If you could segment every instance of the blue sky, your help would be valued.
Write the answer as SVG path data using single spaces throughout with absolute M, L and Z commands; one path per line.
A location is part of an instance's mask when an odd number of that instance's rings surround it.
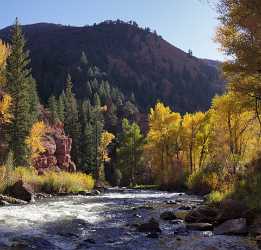
M 110 0 L 4 0 L 1 4 L 0 28 L 11 25 L 17 16 L 22 24 L 28 24 L 40 22 L 47 22 L 79 26 L 96 23 L 106 20 L 111 20 L 120 19 L 126 21 L 133 20 L 143 27 L 149 27 L 154 30 L 165 39 L 174 45 L 186 51 L 191 48 L 194 55 L 199 57 L 222 60 L 224 57 L 218 50 L 218 45 L 214 43 L 213 38 L 218 23 L 216 16 L 215 10 L 208 5 L 206 0 Z

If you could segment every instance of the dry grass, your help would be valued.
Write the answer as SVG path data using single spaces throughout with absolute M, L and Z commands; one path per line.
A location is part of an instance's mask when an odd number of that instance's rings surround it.
M 0 169 L 0 193 L 4 192 L 6 188 L 21 179 L 32 186 L 35 192 L 57 193 L 66 192 L 71 193 L 78 192 L 84 190 L 92 190 L 94 186 L 94 181 L 92 177 L 88 175 L 81 173 L 56 172 L 51 171 L 47 172 L 43 175 L 39 176 L 33 168 L 18 167 L 13 170 L 8 169 L 3 165 Z

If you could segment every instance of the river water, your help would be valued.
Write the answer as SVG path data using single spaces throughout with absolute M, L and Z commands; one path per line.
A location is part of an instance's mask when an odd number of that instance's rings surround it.
M 31 204 L 23 206 L 13 206 L 0 208 L 0 250 L 25 250 L 29 249 L 46 250 L 57 250 L 112 249 L 126 250 L 130 249 L 145 250 L 164 249 L 191 250 L 206 250 L 233 249 L 238 250 L 257 249 L 254 243 L 247 238 L 231 236 L 216 236 L 209 232 L 199 232 L 187 231 L 183 223 L 172 223 L 163 221 L 159 219 L 160 213 L 174 208 L 168 205 L 169 201 L 181 200 L 183 204 L 189 204 L 195 206 L 202 202 L 198 197 L 158 191 L 143 191 L 123 189 L 111 189 L 103 195 L 90 197 L 84 196 L 71 196 L 47 199 Z M 162 232 L 157 239 L 149 238 L 147 234 L 138 232 L 133 224 L 148 221 L 152 216 L 159 221 Z M 152 205 L 155 209 L 149 209 Z

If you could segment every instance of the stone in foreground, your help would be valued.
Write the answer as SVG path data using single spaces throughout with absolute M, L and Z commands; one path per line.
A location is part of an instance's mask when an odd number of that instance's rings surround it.
M 192 224 L 187 224 L 186 227 L 188 230 L 199 231 L 209 231 L 213 230 L 213 225 L 209 223 L 190 223 Z
M 139 232 L 143 232 L 152 233 L 161 232 L 161 230 L 159 226 L 159 223 L 153 218 L 151 218 L 147 223 L 143 223 L 139 225 L 138 226 L 138 230 Z
M 214 228 L 214 234 L 219 235 L 242 235 L 247 234 L 248 230 L 247 231 L 247 226 L 246 219 L 244 218 L 241 218 L 237 219 L 229 220 L 218 226 L 219 227 Z

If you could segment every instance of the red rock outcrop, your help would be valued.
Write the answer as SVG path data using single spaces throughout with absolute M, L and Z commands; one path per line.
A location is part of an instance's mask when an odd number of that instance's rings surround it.
M 43 144 L 46 149 L 47 150 L 34 160 L 34 164 L 39 173 L 42 173 L 47 170 L 53 169 L 59 171 L 61 170 L 66 171 L 74 172 L 76 170 L 76 166 L 72 160 L 70 155 L 72 143 L 72 139 L 65 135 L 63 123 L 57 123 L 54 125 L 49 125 L 47 132 L 43 139 Z

